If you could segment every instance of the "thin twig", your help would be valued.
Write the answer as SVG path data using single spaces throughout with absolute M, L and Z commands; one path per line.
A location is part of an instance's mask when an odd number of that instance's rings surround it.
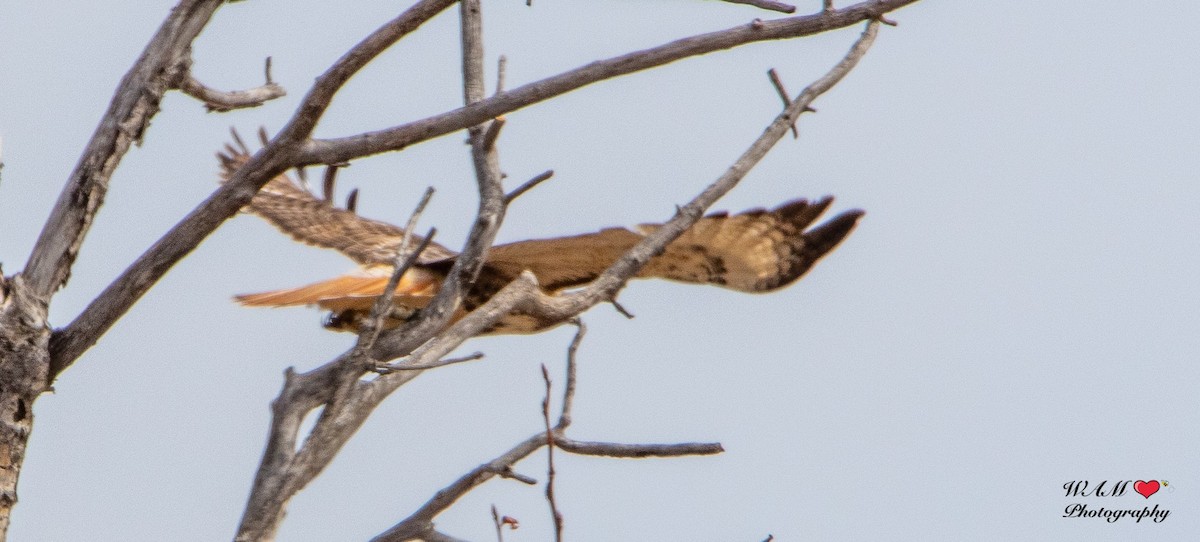
M 443 331 L 468 288 L 475 280 L 483 266 L 487 249 L 491 246 L 506 212 L 497 151 L 494 146 L 489 149 L 484 147 L 484 128 L 477 125 L 468 128 L 472 159 L 480 197 L 476 220 L 462 251 L 456 258 L 440 288 L 428 305 L 421 310 L 421 316 L 410 326 L 397 328 L 381 339 L 384 351 L 390 352 L 398 350 L 408 353 L 437 333 Z M 461 0 L 460 5 L 464 101 L 469 105 L 484 99 L 482 32 L 479 0 Z M 392 388 L 399 381 L 384 378 L 378 380 L 373 386 Z M 390 356 L 385 359 L 393 359 L 400 356 Z M 409 342 L 408 336 L 417 337 Z
M 575 454 L 621 458 L 673 457 L 697 455 L 712 455 L 725 452 L 720 443 L 689 443 L 667 444 L 620 444 L 616 443 L 579 441 L 560 436 L 556 441 L 556 446 L 560 449 Z
M 383 328 L 382 323 L 384 318 L 391 314 L 394 303 L 394 294 L 401 278 L 416 262 L 423 251 L 428 247 L 437 229 L 432 227 L 414 252 L 408 253 L 408 247 L 416 224 L 435 191 L 431 185 L 425 192 L 407 222 L 402 239 L 394 260 L 395 268 L 384 289 L 373 305 L 370 315 L 366 320 L 360 334 L 359 346 L 362 353 L 369 352 L 377 340 Z M 368 337 L 364 343 L 363 337 Z
M 54 333 L 51 342 L 51 375 L 58 375 L 92 345 L 175 264 L 252 198 L 256 190 L 280 172 L 303 164 L 340 163 L 358 157 L 401 148 L 471 126 L 598 81 L 654 67 L 681 59 L 753 42 L 800 37 L 841 28 L 911 4 L 919 0 L 873 0 L 825 14 L 785 18 L 687 38 L 655 48 L 601 61 L 508 91 L 480 103 L 382 131 L 331 140 L 306 140 L 342 85 L 378 54 L 449 6 L 455 0 L 422 0 L 354 47 L 318 79 L 285 129 L 217 192 L 137 259 L 68 325 Z M 92 215 L 103 197 L 111 171 L 118 163 L 103 152 L 81 161 L 35 246 L 24 273 L 37 293 L 46 296 L 64 282 Z M 129 123 L 112 109 L 110 115 L 117 119 L 104 124 L 122 128 L 117 154 L 122 156 L 130 143 L 140 137 L 141 130 L 127 131 Z M 142 98 L 158 104 L 157 99 L 142 92 L 118 92 L 122 96 L 137 96 L 136 104 L 123 102 L 119 110 L 143 113 Z M 160 67 L 140 66 L 138 74 L 156 75 Z M 102 144 L 94 140 L 89 149 L 111 149 L 111 138 Z M 167 21 L 160 33 L 172 28 L 178 21 Z M 221 2 L 213 0 L 207 4 L 213 9 Z M 77 176 L 96 173 L 82 181 Z
M 554 170 L 548 170 L 535 176 L 504 196 L 505 204 L 511 204 L 511 202 L 539 184 L 553 177 Z
M 417 365 L 394 364 L 379 366 L 372 369 L 381 374 L 385 374 L 397 371 L 420 371 L 437 368 L 449 365 L 479 360 L 486 356 L 481 352 L 476 352 L 467 356 L 443 359 L 432 363 Z
M 450 507 L 455 502 L 475 488 L 497 475 L 496 473 L 507 468 L 541 448 L 545 442 L 545 433 L 538 432 L 489 462 L 476 467 L 461 476 L 454 482 L 438 491 L 423 505 L 406 518 L 372 540 L 372 542 L 396 542 L 410 540 L 412 536 L 428 529 L 435 517 Z
M 374 538 L 372 542 L 396 542 L 410 540 L 431 528 L 433 519 L 459 499 L 494 476 L 517 479 L 533 485 L 535 481 L 512 472 L 512 466 L 543 446 L 548 446 L 548 477 L 546 495 L 556 522 L 556 540 L 561 540 L 562 518 L 556 504 L 553 489 L 554 470 L 553 461 L 554 448 L 566 443 L 568 452 L 584 455 L 637 458 L 716 454 L 723 451 L 719 443 L 643 444 L 628 444 L 576 441 L 561 435 L 570 422 L 576 386 L 576 355 L 587 328 L 581 321 L 575 321 L 579 328 L 568 348 L 567 365 L 567 380 L 563 396 L 563 405 L 557 427 L 550 427 L 549 408 L 552 386 L 547 369 L 542 365 L 542 373 L 546 391 L 542 404 L 544 430 L 533 435 L 491 461 L 473 469 L 448 486 L 439 491 L 419 509 L 384 533 Z M 512 519 L 512 528 L 516 529 L 516 521 Z M 510 520 L 506 515 L 501 521 Z
M 529 485 L 537 485 L 537 480 L 533 477 L 518 473 L 508 468 L 502 470 L 495 473 L 504 479 L 510 479 Z
M 144 131 L 159 110 L 163 97 L 178 74 L 181 60 L 185 58 L 193 43 L 224 0 L 204 0 L 190 3 L 189 9 L 173 10 L 147 44 L 138 60 L 123 77 L 109 106 L 79 161 L 65 183 L 60 195 L 35 244 L 22 273 L 33 294 L 45 300 L 66 283 L 78 252 L 106 195 L 111 177 L 132 144 L 140 141 Z M 57 367 L 51 367 L 51 378 L 57 374 Z
M 497 80 L 494 95 L 497 95 L 503 92 L 505 85 L 507 62 L 507 57 L 504 55 L 500 55 L 498 59 L 497 72 Z
M 502 116 L 489 123 L 485 133 L 483 143 L 484 150 L 489 150 L 493 149 L 498 138 L 501 130 L 504 126 L 506 122 Z
M 559 315 L 565 320 L 600 301 L 607 300 L 656 252 L 679 235 L 698 219 L 712 202 L 735 186 L 738 182 L 788 130 L 791 120 L 850 71 L 870 46 L 877 32 L 878 23 L 873 20 L 841 62 L 802 92 L 733 165 L 730 169 L 691 202 L 681 208 L 677 216 L 638 244 L 589 286 L 575 293 L 549 297 L 540 291 L 532 274 L 525 273 L 482 306 L 473 311 L 429 344 L 422 346 L 422 356 L 442 356 L 442 349 L 452 349 L 499 317 L 518 306 L 532 314 Z M 406 533 L 422 532 L 438 514 L 467 492 L 490 479 L 495 472 L 531 454 L 548 440 L 544 431 L 530 437 L 490 463 L 467 473 L 456 482 L 439 492 L 419 510 L 375 540 L 379 541 L 406 540 Z M 716 454 L 723 450 L 719 443 L 645 444 L 623 444 L 577 441 L 558 435 L 555 441 L 556 447 L 572 453 L 617 457 L 665 457 Z M 395 382 L 386 383 L 390 390 Z
M 862 21 L 876 19 L 882 14 L 919 1 L 915 0 L 872 0 L 828 13 L 790 17 L 741 25 L 733 28 L 689 37 L 655 47 L 599 61 L 518 87 L 470 105 L 413 122 L 376 131 L 331 139 L 314 139 L 305 147 L 302 161 L 306 163 L 337 162 L 399 149 L 472 126 L 598 81 L 649 69 L 686 58 L 756 42 L 802 37 L 852 25 Z
M 503 523 L 502 525 L 498 511 L 494 503 L 491 506 L 491 512 L 498 542 L 503 542 L 504 540 L 502 530 Z
M 617 312 L 628 319 L 634 319 L 636 316 L 629 311 L 620 303 L 614 299 L 609 301 L 609 302 Z
M 567 350 L 567 376 L 560 415 L 556 430 L 561 432 L 569 426 L 572 420 L 572 411 L 576 390 L 577 376 L 577 352 L 586 333 L 587 328 L 581 318 L 574 318 L 571 323 L 577 326 L 577 330 Z
M 339 90 L 355 74 L 386 49 L 453 4 L 456 0 L 420 0 L 349 50 L 316 80 L 285 128 L 208 199 L 177 224 L 105 288 L 68 326 L 55 332 L 51 339 L 51 377 L 58 375 L 92 345 L 177 263 L 217 228 L 249 202 L 260 188 L 281 172 L 302 164 L 300 148 L 306 146 L 311 133 Z M 94 140 L 69 181 L 26 266 L 26 277 L 34 276 L 34 291 L 46 296 L 64 282 L 96 208 L 103 199 L 111 172 L 132 142 L 139 139 L 150 115 L 157 111 L 161 93 L 143 86 L 147 78 L 156 79 L 167 65 L 139 64 L 125 79 L 105 122 Z M 223 0 L 204 0 L 191 3 L 200 7 L 174 11 L 147 50 L 153 51 L 164 46 L 161 38 L 185 48 Z M 238 536 L 250 536 L 244 527 Z M 340 163 L 347 160 L 331 160 L 323 163 Z M 272 528 L 279 520 L 272 516 Z M 159 58 L 145 54 L 142 58 Z
M 774 68 L 770 68 L 768 71 L 769 78 L 780 97 L 785 108 L 791 103 L 791 98 L 778 74 Z M 798 131 L 796 123 L 794 121 L 791 125 L 791 129 L 794 139 L 798 139 Z
M 421 535 L 420 540 L 423 542 L 468 542 L 466 540 L 449 535 L 431 528 Z
M 884 25 L 895 27 L 898 26 L 898 22 L 888 18 L 882 14 L 880 14 L 874 19 Z
M 558 508 L 554 488 L 554 483 L 556 474 L 554 462 L 555 432 L 551 424 L 549 410 L 551 397 L 552 385 L 546 365 L 542 363 L 541 370 L 545 385 L 545 395 L 542 405 L 542 412 L 544 421 L 547 447 L 547 482 L 545 490 L 545 497 L 548 502 L 555 528 L 555 542 L 562 542 L 563 522 L 563 517 Z
M 803 91 L 728 170 L 669 221 L 647 237 L 587 287 L 571 293 L 549 296 L 540 290 L 533 274 L 526 272 L 491 299 L 446 329 L 449 314 L 426 310 L 444 304 L 439 310 L 456 305 L 463 288 L 475 276 L 505 211 L 494 154 L 482 150 L 482 128 L 471 128 L 472 154 L 482 197 L 479 215 L 468 242 L 435 300 L 409 328 L 405 325 L 383 336 L 373 353 L 386 360 L 409 354 L 412 363 L 426 363 L 441 357 L 515 308 L 532 315 L 565 321 L 598 302 L 611 300 L 623 285 L 654 255 L 702 216 L 704 210 L 736 184 L 788 130 L 792 119 L 851 70 L 877 33 L 878 22 L 874 20 L 840 64 Z M 407 370 L 358 383 L 356 395 L 336 405 L 336 410 L 327 407 L 291 471 L 301 470 L 275 493 L 284 496 L 284 502 L 321 470 L 385 396 L 420 372 Z M 432 530 L 432 519 L 464 495 L 548 443 L 547 434 L 541 430 L 491 462 L 471 470 L 438 493 L 406 519 L 376 538 L 380 541 L 407 540 Z M 556 447 L 574 453 L 620 457 L 669 456 L 720 453 L 719 443 L 694 443 L 647 445 L 585 442 L 554 435 Z M 317 382 L 331 371 L 321 368 L 305 379 L 317 399 L 330 393 Z M 268 450 L 284 452 L 294 433 L 276 440 L 274 420 Z M 464 86 L 468 104 L 479 105 L 471 100 L 479 86 Z M 768 32 L 775 21 L 764 23 L 759 30 Z M 873 3 L 874 8 L 890 5 L 888 0 Z M 495 115 L 481 116 L 475 123 L 485 122 Z M 322 444 L 309 451 L 311 442 Z M 463 34 L 478 37 L 477 30 Z M 478 15 L 464 12 L 464 19 Z M 472 71 L 464 61 L 464 73 Z M 841 10 L 837 16 L 844 17 L 848 10 Z M 474 53 L 463 58 L 479 59 Z M 255 493 L 261 488 L 256 478 Z M 282 513 L 282 505 L 272 511 Z M 466 46 L 463 50 L 480 51 Z
M 823 12 L 827 12 L 826 13 L 834 11 L 833 0 L 823 0 Z
M 214 89 L 203 84 L 188 71 L 177 84 L 180 91 L 202 102 L 208 112 L 226 112 L 238 109 L 262 106 L 265 102 L 285 96 L 287 91 L 281 86 L 269 80 L 270 71 L 268 62 L 267 74 L 268 80 L 264 85 L 244 90 L 224 91 Z
M 721 0 L 727 2 L 732 3 L 749 5 L 763 9 L 773 11 L 785 13 L 795 13 L 796 7 L 792 5 L 772 0 Z
M 411 353 L 414 358 L 433 360 L 446 355 L 467 339 L 488 328 L 504 315 L 516 310 L 550 321 L 565 322 L 598 303 L 612 300 L 623 286 L 658 252 L 694 224 L 715 201 L 734 187 L 767 153 L 787 132 L 793 119 L 808 108 L 812 101 L 831 88 L 852 69 L 869 48 L 878 30 L 879 23 L 872 20 L 858 40 L 844 58 L 826 74 L 803 90 L 785 111 L 781 113 L 724 174 L 706 188 L 689 203 L 679 208 L 676 216 L 648 235 L 587 286 L 576 291 L 550 296 L 539 289 L 536 278 L 530 273 L 524 273 L 481 306 L 472 311 L 432 341 L 422 344 L 415 350 L 404 350 L 409 345 L 401 342 L 381 346 L 382 350 L 376 354 L 379 359 L 390 359 Z M 379 382 L 388 389 L 393 389 L 397 382 Z
M 498 542 L 503 542 L 503 529 L 506 527 L 512 530 L 516 530 L 519 526 L 519 522 L 515 519 L 509 516 L 500 516 L 496 507 L 493 503 L 491 509 L 493 521 L 495 528 Z

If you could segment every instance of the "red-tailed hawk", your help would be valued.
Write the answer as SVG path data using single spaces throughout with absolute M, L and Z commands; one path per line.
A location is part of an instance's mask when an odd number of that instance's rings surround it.
M 742 292 L 769 292 L 794 282 L 849 235 L 863 211 L 848 210 L 815 227 L 807 228 L 831 205 L 831 196 L 816 201 L 794 200 L 772 210 L 754 209 L 737 214 L 715 213 L 702 218 L 639 271 L 637 278 L 660 278 L 696 284 L 712 284 Z M 330 311 L 326 328 L 356 333 L 389 279 L 404 230 L 391 224 L 365 218 L 315 195 L 283 174 L 266 184 L 244 210 L 261 217 L 299 242 L 339 251 L 362 266 L 357 272 L 294 288 L 236 296 L 236 300 L 247 306 L 281 307 L 311 305 Z M 659 224 L 644 224 L 635 229 L 613 228 L 575 236 L 523 241 L 491 247 L 476 282 L 467 294 L 455 320 L 482 304 L 524 270 L 532 271 L 547 294 L 587 285 Z M 396 308 L 386 325 L 394 326 L 429 303 L 454 262 L 456 252 L 432 242 L 398 283 L 394 303 Z M 528 315 L 511 315 L 500 320 L 488 333 L 534 333 L 562 323 L 536 320 Z M 227 180 L 249 157 L 229 146 L 226 153 L 218 154 Z M 409 245 L 415 247 L 422 239 L 414 235 Z

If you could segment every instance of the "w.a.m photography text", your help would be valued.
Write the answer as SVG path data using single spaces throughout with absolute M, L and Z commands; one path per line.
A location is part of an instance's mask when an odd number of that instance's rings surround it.
M 1139 497 L 1148 500 L 1169 484 L 1165 481 L 1153 480 L 1130 480 L 1112 481 L 1106 480 L 1095 483 L 1085 480 L 1067 481 L 1063 486 L 1066 498 L 1087 498 L 1092 499 L 1130 497 Z M 1114 523 L 1123 518 L 1129 518 L 1138 524 L 1144 519 L 1161 524 L 1172 512 L 1156 503 L 1152 508 L 1146 504 L 1140 508 L 1121 506 L 1110 506 L 1098 505 L 1081 502 L 1074 502 L 1067 505 L 1062 518 L 1101 518 L 1110 523 Z M 1112 501 L 1102 501 L 1106 504 Z M 1133 492 L 1128 491 L 1132 486 Z

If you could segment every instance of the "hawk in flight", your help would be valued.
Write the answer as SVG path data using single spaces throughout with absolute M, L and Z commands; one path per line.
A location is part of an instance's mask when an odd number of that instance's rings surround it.
M 842 241 L 854 227 L 863 211 L 848 210 L 815 227 L 809 228 L 833 201 L 829 196 L 813 202 L 798 198 L 771 210 L 757 209 L 735 214 L 717 213 L 704 216 L 641 269 L 636 278 L 660 278 L 695 284 L 711 284 L 743 292 L 769 292 L 792 284 Z M 357 332 L 390 278 L 404 230 L 394 225 L 361 217 L 351 208 L 339 208 L 282 174 L 265 185 L 244 210 L 261 217 L 297 241 L 338 251 L 361 265 L 355 272 L 300 287 L 235 296 L 245 306 L 276 307 L 314 305 L 330 312 L 325 324 L 328 329 Z M 479 306 L 525 270 L 532 271 L 544 291 L 551 294 L 588 284 L 645 236 L 661 225 L 644 223 L 634 231 L 615 227 L 581 235 L 524 241 L 494 246 L 488 251 L 483 268 L 454 317 L 454 321 Z M 401 279 L 394 295 L 395 308 L 386 325 L 392 328 L 430 303 L 455 260 L 457 253 L 432 241 Z M 559 325 L 560 321 L 542 321 L 529 315 L 510 313 L 485 333 L 533 333 Z M 225 181 L 248 159 L 247 151 L 227 146 L 225 153 L 218 153 Z M 417 246 L 423 240 L 414 234 L 409 246 Z

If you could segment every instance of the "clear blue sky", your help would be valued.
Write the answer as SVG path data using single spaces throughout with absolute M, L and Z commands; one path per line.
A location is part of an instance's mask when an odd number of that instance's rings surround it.
M 628 442 L 721 441 L 729 451 L 720 457 L 630 461 L 562 456 L 558 467 L 560 500 L 570 540 L 859 540 L 1183 540 L 1200 530 L 1199 320 L 1200 218 L 1197 5 L 1191 2 L 926 2 L 893 15 L 866 59 L 802 121 L 800 141 L 787 140 L 716 209 L 736 210 L 833 193 L 838 209 L 861 207 L 869 213 L 849 241 L 796 286 L 764 297 L 667 283 L 635 283 L 620 299 L 638 317 L 630 322 L 602 306 L 587 314 L 574 437 Z M 354 337 L 322 331 L 315 310 L 243 310 L 229 301 L 232 294 L 293 285 L 343 272 L 352 265 L 339 256 L 295 244 L 250 216 L 231 221 L 181 264 L 36 404 L 36 423 L 11 532 L 13 540 L 218 540 L 232 537 L 264 442 L 269 407 L 287 366 L 309 369 L 344 351 Z M 515 204 L 500 234 L 502 242 L 660 220 L 721 173 L 779 110 L 765 71 L 774 66 L 794 91 L 825 71 L 859 34 L 855 27 L 805 40 L 750 46 L 611 81 L 511 115 L 500 144 L 502 165 L 515 184 L 549 167 L 558 175 Z M 326 65 L 405 3 L 253 0 L 224 6 L 195 46 L 196 72 L 208 85 L 234 89 L 258 84 L 268 54 L 289 97 L 256 110 L 211 115 L 184 95 L 169 95 L 141 147 L 126 156 L 67 287 L 52 305 L 53 324 L 63 325 L 115 275 L 215 187 L 214 158 L 229 129 L 279 128 L 309 83 Z M 538 337 L 476 339 L 464 348 L 487 352 L 487 360 L 426 374 L 386 402 L 326 472 L 292 502 L 280 541 L 361 540 L 382 531 L 455 477 L 539 429 L 540 362 L 560 374 L 570 329 Z M 7 3 L 0 10 L 0 128 L 6 164 L 0 184 L 0 260 L 8 274 L 20 269 L 48 211 L 119 80 L 171 6 L 170 1 Z M 485 1 L 488 58 L 506 53 L 513 87 L 593 60 L 773 14 L 714 1 L 607 2 Z M 331 137 L 392 125 L 458 106 L 457 15 L 451 10 L 364 72 L 341 94 L 317 135 Z M 361 214 L 400 222 L 428 184 L 439 190 L 424 218 L 450 247 L 462 243 L 474 206 L 473 183 L 462 135 L 451 135 L 407 150 L 357 162 L 341 175 L 342 192 L 359 187 Z M 523 523 L 507 540 L 547 540 L 549 518 L 540 489 L 500 480 L 471 495 L 437 522 L 444 531 L 473 540 L 491 540 L 490 503 Z M 1166 479 L 1170 486 L 1152 497 L 1066 499 L 1066 481 Z M 1161 524 L 1060 517 L 1073 501 L 1110 509 L 1159 505 L 1173 513 Z M 544 478 L 544 454 L 519 466 L 520 472 Z

